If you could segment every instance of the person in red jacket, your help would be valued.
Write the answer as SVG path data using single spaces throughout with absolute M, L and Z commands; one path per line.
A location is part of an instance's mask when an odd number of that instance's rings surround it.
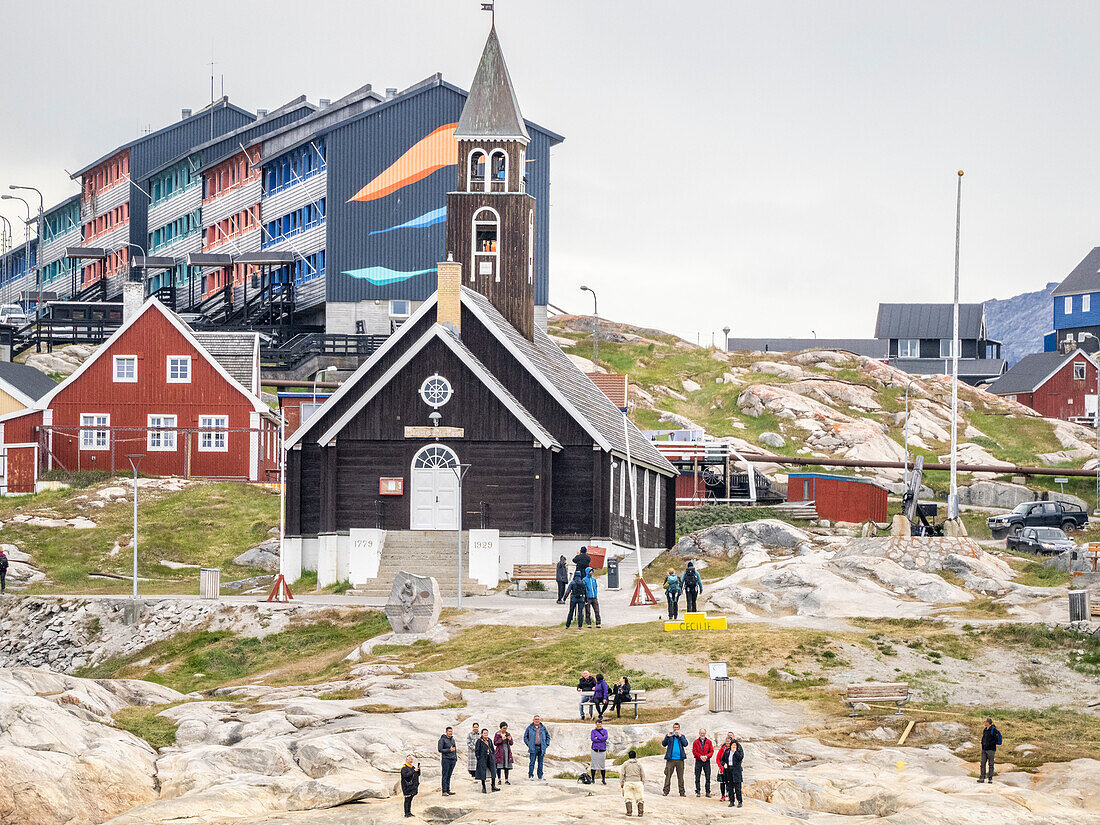
M 700 797 L 700 780 L 701 774 L 705 775 L 705 792 L 707 797 L 711 797 L 711 760 L 714 755 L 714 746 L 712 741 L 707 738 L 705 729 L 700 729 L 698 738 L 693 742 L 692 751 L 695 762 L 695 784 L 696 796 Z
M 731 741 L 730 737 L 727 736 L 725 743 L 720 746 L 716 754 L 715 762 L 717 766 L 717 775 L 721 796 L 721 801 L 726 801 L 725 774 L 721 767 L 724 755 Z

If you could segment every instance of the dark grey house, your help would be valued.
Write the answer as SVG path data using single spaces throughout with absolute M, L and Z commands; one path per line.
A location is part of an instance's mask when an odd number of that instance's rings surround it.
M 951 374 L 952 366 L 953 304 L 897 304 L 881 303 L 879 307 L 875 338 L 887 342 L 889 363 L 911 374 Z M 991 339 L 988 335 L 983 304 L 978 303 L 959 305 L 959 379 L 973 385 L 994 379 L 1005 372 L 1006 362 L 1001 356 L 1001 342 Z

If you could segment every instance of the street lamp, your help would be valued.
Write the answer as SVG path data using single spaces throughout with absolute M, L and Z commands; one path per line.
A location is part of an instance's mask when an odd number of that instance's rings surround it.
M 905 412 L 904 435 L 905 464 L 904 473 L 904 478 L 907 488 L 909 484 L 909 391 L 910 387 L 917 379 L 913 378 L 907 383 L 905 393 Z
M 0 232 L 0 255 L 4 255 L 6 261 L 6 254 L 9 250 L 12 239 L 12 229 L 10 220 L 0 214 L 0 219 L 6 229 Z M 0 288 L 7 282 L 7 272 L 0 270 Z M 5 268 L 10 267 L 10 261 L 8 261 Z
M 958 372 L 959 350 L 959 272 L 961 209 L 961 181 L 964 173 L 961 169 L 958 173 L 957 193 L 956 234 L 954 280 L 952 358 L 952 389 L 951 410 L 952 416 L 950 470 L 950 481 L 948 501 L 948 520 L 957 520 L 959 516 L 957 480 L 957 440 L 958 418 Z
M 595 291 L 586 286 L 581 286 L 580 289 L 591 293 L 593 298 L 595 323 L 593 348 L 594 356 L 594 362 L 598 367 L 598 361 L 599 325 L 600 317 L 599 319 L 597 297 Z
M 137 600 L 138 535 L 137 531 L 138 521 L 138 471 L 145 454 L 127 454 L 126 456 L 133 469 L 133 495 L 134 499 L 133 520 L 133 588 L 132 595 L 133 599 Z
M 724 336 L 723 343 L 723 351 L 729 352 L 729 335 L 731 328 L 726 325 L 723 329 Z
M 35 187 L 18 185 L 9 185 L 9 189 L 14 190 L 34 191 L 38 196 L 39 204 L 37 233 L 38 245 L 38 253 L 36 257 L 36 282 L 37 290 L 36 319 L 40 316 L 42 303 L 42 279 L 41 256 L 43 240 L 44 206 L 44 198 L 42 192 Z
M 462 509 L 463 505 L 462 486 L 464 478 L 472 465 L 460 463 L 451 467 L 456 476 L 458 485 L 457 494 L 458 503 L 457 514 L 458 538 L 457 544 L 458 548 L 458 589 L 457 604 L 458 610 L 462 608 L 463 569 L 462 560 L 462 543 L 461 539 L 462 527 Z

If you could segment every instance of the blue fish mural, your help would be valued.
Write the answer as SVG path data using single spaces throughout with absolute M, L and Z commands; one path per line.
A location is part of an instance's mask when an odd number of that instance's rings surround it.
M 405 281 L 418 276 L 436 272 L 436 268 L 413 271 L 399 271 L 380 266 L 375 266 L 345 272 L 342 274 L 358 279 L 365 280 L 376 286 L 381 286 Z
M 375 230 L 369 233 L 371 236 L 390 232 L 402 229 L 417 229 L 429 227 L 446 221 L 446 206 L 439 209 L 426 213 L 401 224 L 384 229 L 379 230 Z

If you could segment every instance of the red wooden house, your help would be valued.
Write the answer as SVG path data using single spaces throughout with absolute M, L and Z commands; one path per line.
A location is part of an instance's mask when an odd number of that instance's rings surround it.
M 788 476 L 788 501 L 795 502 L 803 501 L 815 503 L 818 516 L 824 519 L 856 523 L 870 520 L 880 523 L 887 522 L 887 489 L 868 479 L 819 473 L 793 473 Z
M 1094 356 L 1078 349 L 1069 353 L 1059 352 L 1046 352 L 1027 355 L 989 387 L 989 392 L 1016 401 L 1030 407 L 1046 417 L 1068 420 L 1093 419 L 1097 410 L 1097 363 Z
M 4 469 L 6 492 L 34 492 L 39 473 L 47 468 L 100 469 L 127 474 L 131 470 L 127 455 L 143 454 L 140 470 L 146 474 L 264 481 L 272 477 L 278 466 L 279 431 L 276 417 L 259 397 L 258 336 L 254 333 L 197 333 L 154 298 L 139 308 L 78 370 L 26 410 L 0 417 L 0 438 L 6 457 Z

